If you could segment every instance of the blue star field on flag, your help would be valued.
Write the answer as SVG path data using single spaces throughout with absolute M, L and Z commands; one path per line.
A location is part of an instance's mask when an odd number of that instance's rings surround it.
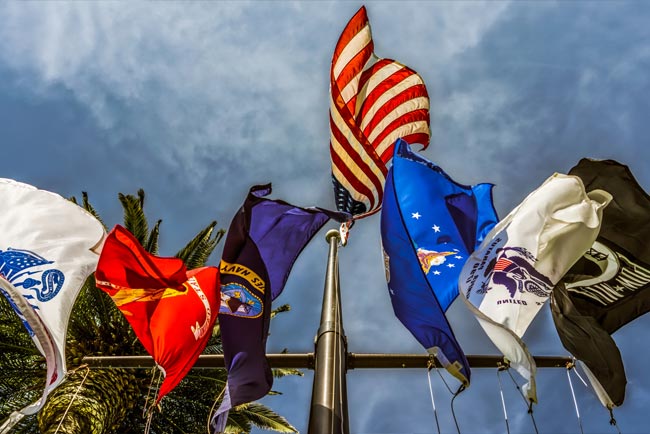
M 413 153 L 406 142 L 398 140 L 395 145 L 394 160 L 386 181 L 384 202 L 381 218 L 381 228 L 388 287 L 395 314 L 430 354 L 435 355 L 445 368 L 465 385 L 469 384 L 470 370 L 466 359 L 444 314 L 458 294 L 458 277 L 468 256 L 481 242 L 498 220 L 492 201 L 492 184 L 481 184 L 474 186 L 466 186 L 456 183 L 437 165 Z

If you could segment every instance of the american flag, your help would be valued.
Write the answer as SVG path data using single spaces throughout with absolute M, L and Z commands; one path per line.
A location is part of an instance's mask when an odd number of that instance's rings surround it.
M 365 7 L 361 7 L 344 29 L 334 51 L 331 73 L 330 129 L 331 133 L 330 149 L 332 164 L 332 172 L 337 208 L 350 213 L 357 219 L 373 214 L 380 209 L 383 196 L 383 188 L 388 165 L 392 158 L 395 140 L 401 138 L 410 143 L 421 143 L 425 149 L 429 142 L 429 99 L 423 80 L 416 72 L 396 61 L 376 57 L 369 23 Z
M 507 268 L 513 264 L 513 262 L 505 258 L 500 258 L 495 264 L 493 271 L 504 272 Z

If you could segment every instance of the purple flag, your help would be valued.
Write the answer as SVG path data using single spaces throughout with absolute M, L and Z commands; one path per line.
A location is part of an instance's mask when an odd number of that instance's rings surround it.
M 344 221 L 350 218 L 349 214 L 334 212 L 318 208 L 300 208 L 279 200 L 264 199 L 271 191 L 271 184 L 252 187 L 243 205 L 232 220 L 227 236 L 220 266 L 221 276 L 221 305 L 219 315 L 225 362 L 228 372 L 228 378 L 222 403 L 212 419 L 211 425 L 214 432 L 222 432 L 225 428 L 229 411 L 232 407 L 264 397 L 270 389 L 273 381 L 270 367 L 265 356 L 265 347 L 268 333 L 272 300 L 280 295 L 295 260 L 314 235 L 331 217 L 339 221 Z

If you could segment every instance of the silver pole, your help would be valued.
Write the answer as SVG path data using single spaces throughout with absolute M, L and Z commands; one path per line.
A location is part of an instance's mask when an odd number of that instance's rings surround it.
M 338 245 L 341 237 L 337 230 L 329 230 L 326 235 L 326 239 L 329 244 L 329 251 L 322 306 L 320 326 L 315 341 L 315 364 L 308 434 L 349 434 L 346 381 L 347 363 L 347 344 L 342 322 L 338 265 Z

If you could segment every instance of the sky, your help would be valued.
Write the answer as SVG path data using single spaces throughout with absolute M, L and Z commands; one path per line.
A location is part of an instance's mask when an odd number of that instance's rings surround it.
M 328 115 L 329 70 L 333 49 L 344 25 L 363 3 L 355 2 L 234 2 L 72 3 L 0 2 L 0 177 L 15 179 L 69 197 L 87 191 L 94 206 L 111 226 L 122 221 L 117 192 L 134 193 L 141 187 L 147 192 L 145 209 L 150 220 L 163 219 L 160 254 L 171 255 L 212 219 L 226 229 L 251 185 L 273 182 L 273 196 L 301 206 L 335 207 L 330 178 Z M 583 157 L 610 158 L 628 165 L 646 191 L 650 189 L 650 121 L 650 3 L 637 1 L 553 2 L 538 1 L 366 2 L 377 55 L 396 59 L 421 73 L 431 98 L 431 146 L 421 154 L 440 165 L 453 179 L 464 184 L 494 182 L 494 202 L 501 218 L 554 172 L 566 172 Z M 357 222 L 339 256 L 344 323 L 350 352 L 425 353 L 422 348 L 394 316 L 387 292 L 379 239 L 379 215 Z M 351 433 L 436 433 L 425 369 L 419 370 L 352 370 L 347 376 Z M 327 256 L 326 231 L 337 226 L 331 222 L 317 234 L 298 259 L 278 303 L 291 303 L 292 311 L 274 318 L 266 351 L 311 352 L 318 325 Z M 644 336 L 650 328 L 647 314 L 615 333 L 628 376 L 626 402 L 614 412 L 622 433 L 647 432 L 650 379 L 644 367 L 650 353 Z M 495 369 L 474 369 L 471 386 L 455 400 L 455 413 L 462 433 L 506 432 Z M 538 369 L 538 402 L 534 413 L 540 433 L 572 433 L 580 431 L 564 369 Z M 313 373 L 307 370 L 304 377 L 277 379 L 273 389 L 283 393 L 261 401 L 283 415 L 302 432 L 307 431 Z M 448 311 L 449 320 L 466 354 L 498 354 L 460 299 Z M 565 355 L 546 305 L 523 337 L 534 355 Z M 584 433 L 615 433 L 607 413 L 593 393 L 573 377 Z M 533 432 L 532 422 L 509 377 L 502 377 L 511 434 Z M 432 385 L 442 432 L 456 432 L 450 409 L 450 395 L 436 374 Z M 221 254 L 220 246 L 209 261 L 216 266 Z

